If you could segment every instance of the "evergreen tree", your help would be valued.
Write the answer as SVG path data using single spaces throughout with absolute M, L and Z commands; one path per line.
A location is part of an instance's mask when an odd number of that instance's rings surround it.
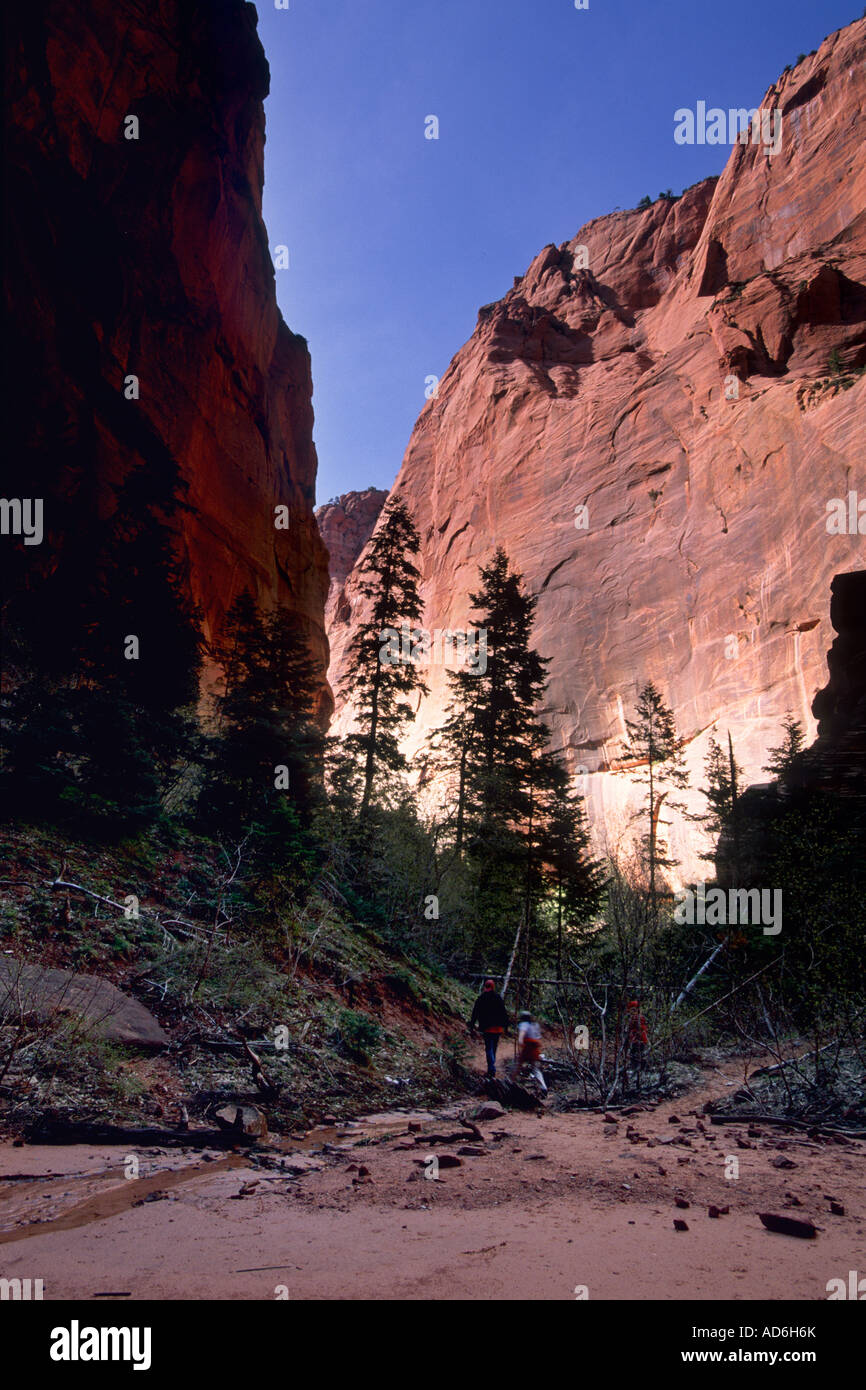
M 79 769 L 80 810 L 87 815 L 87 803 L 103 807 L 106 818 L 118 814 L 132 823 L 145 824 L 159 816 L 164 798 L 183 765 L 197 756 L 197 720 L 195 712 L 201 672 L 199 617 L 189 599 L 169 527 L 169 515 L 153 497 L 153 483 L 142 470 L 135 470 L 125 483 L 96 561 L 98 588 L 82 638 L 80 653 L 79 720 L 86 755 Z
M 543 908 L 549 888 L 545 834 L 558 774 L 556 760 L 546 750 L 550 731 L 537 717 L 537 705 L 546 687 L 546 661 L 529 645 L 537 600 L 524 591 L 522 576 L 512 569 L 501 547 L 480 573 L 481 589 L 470 596 L 476 615 L 473 623 L 483 637 L 486 660 L 448 674 L 451 696 L 444 725 L 431 737 L 432 761 L 439 774 L 450 774 L 453 805 L 451 809 L 452 861 L 468 886 L 466 913 L 479 962 L 507 955 L 520 928 L 518 968 L 527 977 L 533 956 L 546 944 L 547 915 Z
M 223 690 L 216 700 L 216 729 L 212 738 L 205 779 L 199 800 L 200 815 L 207 825 L 239 835 L 251 831 L 269 838 L 278 857 L 281 837 L 296 838 L 299 827 L 308 823 L 320 795 L 324 738 L 313 719 L 317 688 L 317 673 L 299 620 L 284 608 L 263 616 L 247 590 L 232 603 L 216 654 L 223 672 Z
M 710 736 L 705 764 L 706 786 L 700 790 L 708 803 L 707 813 L 695 817 L 717 841 L 726 830 L 731 829 L 736 840 L 736 827 L 735 822 L 742 772 L 734 757 L 732 742 L 729 733 L 727 750 L 723 749 L 714 736 Z M 701 854 L 702 859 L 713 860 L 717 851 L 715 847 L 712 851 Z
M 782 743 L 770 749 L 768 755 L 768 762 L 762 769 L 770 773 L 776 781 L 783 781 L 794 766 L 798 755 L 803 751 L 805 744 L 805 733 L 801 722 L 788 713 L 783 721 L 784 737 Z
M 3 618 L 3 661 L 0 691 L 0 788 L 3 794 L 3 815 L 37 822 L 52 819 L 75 783 L 76 769 L 83 747 L 69 688 L 60 677 L 39 664 L 32 645 L 12 614 L 10 603 L 5 604 Z
M 388 502 L 369 546 L 361 572 L 360 593 L 370 601 L 370 617 L 357 628 L 349 646 L 342 693 L 351 699 L 359 729 L 344 740 L 347 751 L 361 765 L 362 777 L 360 819 L 366 818 L 383 772 L 400 772 L 407 764 L 398 744 L 401 732 L 413 711 L 406 697 L 416 693 L 427 694 L 427 688 L 416 667 L 413 649 L 404 660 L 402 638 L 405 625 L 414 644 L 423 607 L 418 592 L 419 571 L 410 558 L 418 553 L 421 541 L 406 504 L 398 498 Z
M 9 790 L 20 812 L 45 820 L 72 815 L 85 827 L 114 835 L 140 828 L 158 818 L 183 763 L 194 754 L 200 661 L 198 616 L 187 597 L 169 527 L 171 503 L 159 501 L 171 488 L 137 468 L 121 487 L 114 512 L 101 521 L 90 519 L 86 546 L 71 545 L 52 574 L 13 594 L 4 617 L 14 637 L 14 658 L 4 669 L 4 764 Z
M 557 978 L 563 979 L 563 948 L 566 935 L 587 922 L 600 906 L 604 889 L 605 877 L 601 865 L 591 854 L 589 832 L 582 798 L 571 791 L 567 769 L 552 757 L 549 763 L 549 788 L 544 810 L 544 825 L 540 840 L 540 853 L 546 869 L 547 882 L 552 893 L 556 922 L 556 948 Z
M 628 738 L 622 751 L 637 764 L 633 780 L 647 787 L 643 811 L 636 814 L 645 819 L 647 828 L 642 841 L 649 877 L 649 895 L 653 918 L 657 909 L 658 880 L 660 872 L 674 867 L 674 861 L 670 859 L 660 841 L 658 828 L 660 811 L 664 802 L 671 810 L 685 811 L 683 804 L 670 799 L 670 789 L 682 790 L 689 784 L 682 754 L 682 740 L 677 732 L 673 714 L 652 682 L 647 682 L 638 696 L 635 720 L 626 720 Z
M 536 705 L 546 687 L 547 659 L 541 658 L 529 645 L 537 600 L 523 590 L 522 575 L 512 572 L 505 552 L 500 547 L 488 567 L 481 567 L 481 590 L 469 596 L 478 615 L 474 621 L 486 641 L 486 670 L 465 668 L 449 673 L 451 696 L 446 722 L 438 734 L 437 764 L 456 776 L 456 848 L 459 852 L 467 843 L 478 855 L 494 850 L 502 852 L 515 833 L 515 825 L 530 815 L 529 774 L 539 744 L 547 743 L 548 730 L 536 720 Z

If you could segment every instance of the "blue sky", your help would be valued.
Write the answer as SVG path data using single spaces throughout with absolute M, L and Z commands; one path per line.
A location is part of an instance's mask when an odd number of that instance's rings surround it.
M 706 0 L 589 0 L 589 10 L 576 11 L 573 0 L 291 0 L 288 11 L 258 0 L 259 28 L 272 71 L 268 101 L 264 210 L 270 245 L 288 245 L 291 268 L 277 271 L 277 296 L 288 325 L 308 339 L 312 356 L 320 502 L 347 490 L 392 484 L 424 397 L 425 377 L 441 374 L 474 328 L 479 306 L 501 297 L 544 245 L 572 238 L 585 221 L 671 187 L 674 192 L 724 167 L 726 147 L 676 145 L 673 111 L 704 99 L 709 107 L 754 107 L 784 66 L 863 12 L 852 0 L 731 0 L 714 6 Z M 439 117 L 439 140 L 425 140 L 425 117 Z

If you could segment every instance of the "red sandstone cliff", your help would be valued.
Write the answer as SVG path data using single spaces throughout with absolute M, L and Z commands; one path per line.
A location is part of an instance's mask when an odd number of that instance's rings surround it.
M 322 505 L 315 513 L 319 530 L 328 552 L 330 583 L 325 613 L 327 629 L 335 631 L 349 620 L 350 608 L 344 594 L 344 585 L 373 531 L 388 494 L 385 490 L 371 487 L 359 492 L 349 492 Z
M 310 360 L 305 341 L 288 330 L 276 305 L 274 272 L 261 213 L 267 64 L 256 31 L 255 7 L 236 0 L 143 0 L 52 0 L 7 10 L 7 299 L 14 335 L 10 463 L 20 492 L 46 498 L 46 538 L 41 548 L 24 556 L 33 569 L 74 563 L 75 525 L 94 513 L 111 516 L 120 486 L 135 468 L 149 479 L 172 478 L 174 527 L 185 579 L 211 639 L 238 590 L 249 586 L 264 607 L 284 603 L 300 615 L 322 670 L 322 704 L 328 706 L 323 608 L 327 586 L 326 556 L 313 515 L 315 464 Z M 123 382 L 131 373 L 139 378 L 139 399 L 126 399 Z M 275 529 L 275 507 L 288 507 L 289 529 Z M 138 139 L 128 139 L 130 115 L 138 120 Z
M 621 842 L 633 786 L 618 764 L 625 721 L 641 684 L 654 679 L 673 707 L 699 785 L 709 735 L 730 732 L 747 777 L 755 781 L 787 709 L 815 728 L 810 709 L 832 637 L 825 600 L 834 574 L 863 567 L 864 535 L 827 533 L 827 504 L 855 490 L 865 499 L 866 365 L 866 22 L 859 21 L 825 39 L 819 51 L 782 76 L 762 102 L 783 112 L 782 150 L 771 159 L 753 145 L 734 146 L 724 172 L 670 201 L 593 220 L 565 245 L 546 247 L 502 300 L 481 310 L 475 334 L 457 355 L 417 424 L 393 490 L 410 505 L 422 537 L 421 567 L 428 629 L 464 626 L 479 564 L 501 543 L 539 598 L 535 643 L 552 661 L 546 718 L 587 796 L 601 846 Z M 444 672 L 428 672 L 431 692 L 406 743 L 413 752 L 443 716 Z M 678 819 L 670 828 L 672 848 L 687 869 L 700 873 L 695 828 Z M 337 683 L 350 624 L 332 624 L 332 683 Z M 357 582 L 349 576 L 342 601 L 358 614 Z M 352 711 L 341 709 L 335 729 L 347 727 Z M 575 526 L 585 505 L 588 527 Z

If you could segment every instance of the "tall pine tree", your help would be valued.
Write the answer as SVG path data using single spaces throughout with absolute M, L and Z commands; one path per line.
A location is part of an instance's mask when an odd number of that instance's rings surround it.
M 384 773 L 403 771 L 407 762 L 399 747 L 400 734 L 413 714 L 407 696 L 428 691 L 413 660 L 404 658 L 402 639 L 404 625 L 408 626 L 410 637 L 416 637 L 423 607 L 418 592 L 419 572 L 412 559 L 420 550 L 420 539 L 407 505 L 399 498 L 387 502 L 361 568 L 360 594 L 370 602 L 370 617 L 356 629 L 347 653 L 348 666 L 341 693 L 351 700 L 358 729 L 345 738 L 345 748 L 361 769 L 360 819 L 366 819 Z
M 263 615 L 247 590 L 232 603 L 216 654 L 223 672 L 223 690 L 216 700 L 216 719 L 199 806 L 203 822 L 214 829 L 240 835 L 250 831 L 269 840 L 274 858 L 280 856 L 281 840 L 292 841 L 299 826 L 306 825 L 319 798 L 322 772 L 323 737 L 313 718 L 319 678 L 303 631 L 296 616 L 281 608 Z
M 550 663 L 529 646 L 537 599 L 524 591 L 521 574 L 512 571 L 504 549 L 497 549 L 489 566 L 480 568 L 481 589 L 469 597 L 477 613 L 474 623 L 486 642 L 486 669 L 465 667 L 449 674 L 451 697 L 444 726 L 437 732 L 436 764 L 455 778 L 455 848 L 459 852 L 468 846 L 475 854 L 506 854 L 517 823 L 525 820 L 531 811 L 529 774 L 536 751 L 535 732 L 546 742 L 547 729 L 537 723 L 536 706 L 546 686 L 546 666 Z
M 4 767 L 9 795 L 19 812 L 42 819 L 73 817 L 84 827 L 112 836 L 140 828 L 157 819 L 185 763 L 194 756 L 200 659 L 199 618 L 189 598 L 171 532 L 174 473 L 152 474 L 142 467 L 133 469 L 119 490 L 114 510 L 103 519 L 90 517 L 86 546 L 76 544 L 57 572 L 11 595 L 4 616 L 15 639 L 12 670 L 4 670 Z
M 670 798 L 671 791 L 682 790 L 689 784 L 682 753 L 683 742 L 677 731 L 673 714 L 652 682 L 647 682 L 639 694 L 635 720 L 626 720 L 628 738 L 623 750 L 626 756 L 636 764 L 633 780 L 646 787 L 643 810 L 636 814 L 646 822 L 646 830 L 641 840 L 649 879 L 649 898 L 652 915 L 656 916 L 659 880 L 664 871 L 675 866 L 660 837 L 659 818 L 663 803 L 671 810 L 685 811 L 683 804 Z
M 544 828 L 541 836 L 540 849 L 555 913 L 557 978 L 563 979 L 563 951 L 569 935 L 590 920 L 599 908 L 604 891 L 605 877 L 602 867 L 592 856 L 587 821 L 582 798 L 572 791 L 567 770 L 560 762 L 551 759 L 548 793 L 544 807 Z
M 470 597 L 476 611 L 473 621 L 486 643 L 486 670 L 480 662 L 449 674 L 451 697 L 444 724 L 431 738 L 433 768 L 448 778 L 453 804 L 449 814 L 453 856 L 465 862 L 472 887 L 471 913 L 478 956 L 486 959 L 510 948 L 519 930 L 518 969 L 527 977 L 540 948 L 549 946 L 549 903 L 553 898 L 561 940 L 566 928 L 591 912 L 600 891 L 600 874 L 588 855 L 583 815 L 568 790 L 568 774 L 548 748 L 549 728 L 538 718 L 538 705 L 546 687 L 546 661 L 530 646 L 537 599 L 525 591 L 521 574 L 513 570 L 501 547 L 480 573 L 482 587 Z

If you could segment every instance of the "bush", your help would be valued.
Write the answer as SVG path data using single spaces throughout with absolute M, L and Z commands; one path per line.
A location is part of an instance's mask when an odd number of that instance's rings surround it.
M 343 1010 L 340 1014 L 338 1024 L 342 1040 L 349 1053 L 360 1060 L 368 1061 L 370 1052 L 379 1045 L 382 1036 L 380 1027 L 366 1015 L 350 1010 Z

